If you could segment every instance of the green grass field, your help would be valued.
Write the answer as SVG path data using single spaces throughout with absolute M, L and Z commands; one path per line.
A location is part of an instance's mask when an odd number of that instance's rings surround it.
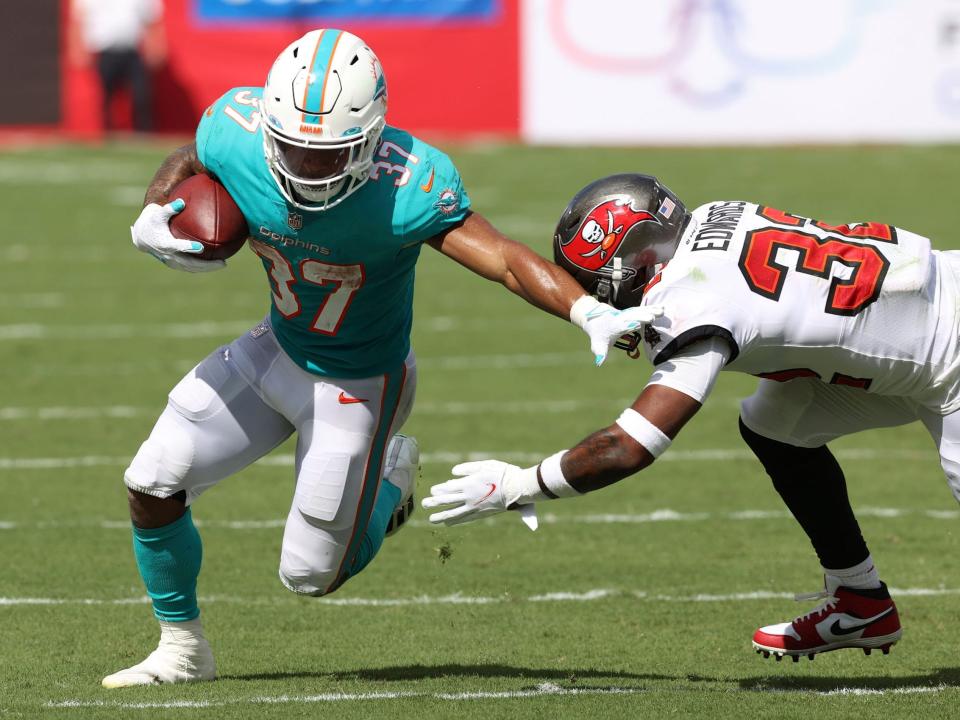
M 6 229 L 0 255 L 0 717 L 90 718 L 499 717 L 954 717 L 960 700 L 958 514 L 930 441 L 919 425 L 861 435 L 836 443 L 855 507 L 881 573 L 897 594 L 906 634 L 889 656 L 844 651 L 797 664 L 764 661 L 749 648 L 754 628 L 808 611 L 790 595 L 818 588 L 818 564 L 805 538 L 740 440 L 736 425 L 738 399 L 752 392 L 749 377 L 723 377 L 710 401 L 661 461 L 641 475 L 589 497 L 541 506 L 543 525 L 535 535 L 507 515 L 467 527 L 433 529 L 420 512 L 368 569 L 328 599 L 300 599 L 283 589 L 276 577 L 282 526 L 293 488 L 290 445 L 207 493 L 193 510 L 205 542 L 200 604 L 222 677 L 214 684 L 105 691 L 100 677 L 139 660 L 156 645 L 156 631 L 132 557 L 122 473 L 178 378 L 211 350 L 259 321 L 268 308 L 269 291 L 253 254 L 243 251 L 224 272 L 197 277 L 168 270 L 131 247 L 127 227 L 136 216 L 143 190 L 167 147 L 119 145 L 95 149 L 51 148 L 0 153 L 0 213 Z M 597 370 L 581 332 L 545 315 L 425 248 L 419 268 L 414 339 L 420 366 L 419 399 L 406 431 L 419 437 L 424 456 L 422 487 L 447 478 L 450 465 L 467 457 L 497 457 L 528 465 L 612 421 L 644 385 L 650 367 L 619 355 Z M 631 170 L 656 173 L 691 206 L 713 199 L 751 199 L 832 222 L 881 219 L 931 236 L 938 248 L 958 247 L 956 192 L 960 147 L 712 150 L 540 149 L 482 146 L 451 148 L 476 206 L 503 230 L 547 255 L 553 224 L 572 192 L 598 175 Z

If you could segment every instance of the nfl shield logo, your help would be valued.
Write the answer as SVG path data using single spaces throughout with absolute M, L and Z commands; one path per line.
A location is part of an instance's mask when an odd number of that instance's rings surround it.
M 287 223 L 290 228 L 294 230 L 298 230 L 302 229 L 303 223 L 303 216 L 296 212 L 290 211 L 288 215 Z

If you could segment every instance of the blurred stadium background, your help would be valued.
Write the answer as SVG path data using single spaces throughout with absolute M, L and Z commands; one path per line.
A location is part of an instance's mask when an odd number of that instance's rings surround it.
M 169 58 L 153 75 L 156 130 L 165 133 L 191 133 L 200 111 L 228 87 L 260 84 L 278 49 L 306 30 L 319 25 L 341 25 L 362 36 L 380 56 L 389 76 L 391 122 L 414 132 L 464 138 L 491 137 L 541 144 L 692 144 L 798 142 L 884 142 L 956 140 L 960 128 L 960 8 L 954 0 L 811 0 L 801 3 L 770 3 L 759 0 L 674 0 L 667 2 L 552 0 L 162 0 Z M 0 125 L 4 130 L 31 129 L 76 139 L 96 139 L 101 133 L 95 72 L 71 63 L 65 51 L 70 0 L 37 0 L 3 4 L 4 40 L 0 55 L 9 69 L 0 82 L 7 100 L 0 109 Z
M 224 677 L 215 685 L 107 692 L 98 687 L 101 676 L 139 658 L 156 640 L 131 554 L 121 471 L 148 431 L 169 389 L 200 357 L 260 320 L 270 300 L 258 263 L 245 252 L 225 272 L 201 278 L 170 272 L 130 248 L 128 231 L 150 177 L 169 149 L 188 140 L 203 109 L 230 86 L 259 85 L 279 49 L 311 27 L 337 25 L 363 36 L 383 61 L 390 93 L 389 122 L 422 135 L 453 155 L 476 208 L 511 235 L 549 256 L 552 226 L 573 191 L 598 176 L 632 169 L 660 175 L 691 206 L 719 198 L 748 198 L 832 222 L 879 219 L 928 235 L 940 249 L 959 248 L 957 193 L 960 130 L 960 2 L 952 0 L 807 0 L 802 3 L 717 0 L 164 0 L 167 61 L 152 72 L 154 134 L 104 133 L 96 74 L 68 57 L 68 0 L 0 3 L 0 213 L 6 228 L 0 254 L 0 715 L 15 717 L 294 717 L 334 711 L 344 718 L 413 713 L 421 717 L 561 717 L 861 715 L 951 717 L 960 693 L 954 620 L 960 610 L 958 514 L 925 433 L 915 426 L 848 438 L 836 444 L 865 533 L 884 576 L 898 594 L 906 635 L 888 658 L 836 653 L 796 666 L 760 661 L 748 647 L 754 627 L 807 611 L 788 598 L 817 586 L 816 558 L 736 433 L 737 402 L 752 390 L 750 378 L 723 378 L 710 402 L 663 459 L 642 476 L 576 502 L 551 504 L 536 535 L 506 517 L 462 529 L 432 529 L 419 514 L 366 571 L 331 598 L 310 602 L 284 592 L 275 578 L 280 532 L 292 490 L 289 446 L 207 494 L 194 511 L 206 543 L 200 602 Z M 609 422 L 641 387 L 649 368 L 620 356 L 596 371 L 581 335 L 425 250 L 418 272 L 414 341 L 422 373 L 418 401 L 408 428 L 424 449 L 424 485 L 442 480 L 453 462 L 490 455 L 529 464 Z M 131 128 L 129 96 L 120 96 L 110 110 L 120 128 Z

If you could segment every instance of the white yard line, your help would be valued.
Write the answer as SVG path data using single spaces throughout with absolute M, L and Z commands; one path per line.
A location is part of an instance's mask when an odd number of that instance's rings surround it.
M 416 415 L 428 415 L 451 416 L 467 415 L 563 413 L 575 412 L 590 408 L 621 408 L 631 403 L 634 398 L 615 398 L 607 400 L 562 400 L 498 401 L 427 402 L 417 403 L 415 409 Z M 112 418 L 127 418 L 139 416 L 153 416 L 158 414 L 158 407 L 137 407 L 122 405 L 102 406 L 0 407 L 0 421 L 49 421 Z
M 584 355 L 582 351 L 576 352 L 528 353 L 493 354 L 487 355 L 463 355 L 426 357 L 418 356 L 417 361 L 418 369 L 433 369 L 456 370 L 555 367 L 577 365 L 584 366 Z
M 140 337 L 203 337 L 238 336 L 256 324 L 255 316 L 247 319 L 221 322 L 203 321 L 188 323 L 153 323 L 147 324 L 125 323 L 83 325 L 48 323 L 28 323 L 0 325 L 0 339 L 61 340 L 107 340 Z M 449 316 L 436 316 L 417 321 L 417 330 L 421 332 L 456 332 L 486 331 L 500 327 L 502 323 L 496 320 L 466 319 Z M 35 293 L 16 297 L 0 293 L 0 306 L 29 307 L 60 307 L 64 301 L 64 295 L 53 293 Z M 580 352 L 546 353 L 534 354 L 524 353 L 488 356 L 450 356 L 450 361 L 474 357 L 508 357 L 547 358 L 547 362 L 556 362 L 555 358 L 578 358 L 584 366 L 590 366 L 589 352 L 585 349 Z M 532 329 L 542 326 L 542 322 L 532 319 L 521 321 L 520 326 Z M 447 362 L 441 356 L 438 361 Z
M 214 708 L 239 705 L 341 703 L 384 700 L 431 699 L 446 701 L 513 699 L 607 695 L 633 695 L 643 693 L 664 693 L 661 688 L 611 686 L 601 687 L 568 687 L 546 682 L 529 689 L 498 691 L 425 692 L 407 691 L 356 693 L 323 693 L 308 695 L 271 695 L 233 698 L 226 700 L 179 700 L 144 702 L 132 702 L 100 700 L 77 700 L 49 701 L 43 707 L 50 709 L 97 708 L 121 710 Z M 938 693 L 955 688 L 941 684 L 935 686 L 907 686 L 882 689 L 847 687 L 824 691 L 800 689 L 792 690 L 781 688 L 735 688 L 732 692 L 751 693 L 793 693 L 829 697 L 850 697 L 882 695 L 901 695 Z
M 840 688 L 835 690 L 825 691 L 819 691 L 817 694 L 824 696 L 858 696 L 914 694 L 932 693 L 936 693 L 951 689 L 951 686 L 941 684 L 936 686 L 910 686 L 881 689 L 867 688 Z
M 625 599 L 645 602 L 708 603 L 794 599 L 794 593 L 761 590 L 721 594 L 699 593 L 691 595 L 675 595 L 636 590 L 601 589 L 578 592 L 560 591 L 537 594 L 528 597 L 504 596 L 474 596 L 457 593 L 441 596 L 421 596 L 393 598 L 331 597 L 313 598 L 310 603 L 320 606 L 385 608 L 448 605 L 491 605 L 509 602 L 529 602 L 584 603 L 610 599 Z M 77 598 L 0 597 L 0 607 L 51 606 L 102 606 L 147 605 L 150 601 L 146 595 L 140 597 L 111 599 Z M 269 598 L 230 596 L 203 596 L 198 599 L 201 605 L 222 604 L 264 605 L 271 606 L 293 604 L 302 604 L 302 600 L 292 594 L 279 593 Z M 890 593 L 897 597 L 935 597 L 960 595 L 960 588 L 891 588 Z
M 639 524 L 673 522 L 692 523 L 710 521 L 791 520 L 792 516 L 785 510 L 744 510 L 725 512 L 681 512 L 669 509 L 659 509 L 648 513 L 620 514 L 599 513 L 593 514 L 557 515 L 549 512 L 540 514 L 540 522 L 547 525 L 582 524 L 600 525 Z M 130 527 L 129 520 L 92 520 L 38 521 L 28 522 L 0 520 L 0 531 L 27 530 L 57 530 L 82 527 L 98 527 L 102 529 L 127 531 Z M 906 517 L 951 521 L 960 519 L 960 510 L 953 511 L 921 509 L 860 507 L 855 510 L 859 517 L 899 518 Z M 286 520 L 281 517 L 267 519 L 209 520 L 194 518 L 197 528 L 237 530 L 269 530 L 284 527 Z M 427 528 L 433 526 L 424 519 L 412 519 L 407 522 L 409 527 Z M 492 518 L 478 522 L 483 525 L 495 525 L 499 520 Z
M 84 325 L 52 325 L 37 323 L 0 325 L 0 340 L 24 339 L 61 341 L 66 340 L 89 340 L 96 341 L 135 338 L 191 338 L 236 336 L 250 329 L 255 323 L 248 321 L 215 322 L 122 324 Z
M 107 194 L 108 201 L 114 206 L 129 207 L 132 214 L 136 208 L 137 212 L 141 206 L 145 192 L 145 188 L 140 185 L 120 185 L 108 189 Z
M 109 418 L 128 418 L 158 413 L 158 408 L 135 407 L 118 405 L 116 406 L 86 407 L 73 406 L 31 407 L 0 407 L 0 421 L 38 421 L 79 420 Z
M 44 293 L 0 293 L 0 308 L 37 309 L 62 307 L 65 303 L 65 294 L 56 292 L 48 292 Z
M 42 458 L 6 458 L 0 457 L 0 471 L 7 470 L 32 470 L 61 469 L 81 467 L 122 467 L 130 463 L 130 457 L 83 456 L 81 457 Z
M 112 163 L 93 161 L 85 163 L 77 163 L 43 160 L 27 163 L 5 160 L 0 163 L 0 184 L 31 185 L 45 186 L 59 184 L 72 186 L 94 184 L 119 184 L 149 182 L 149 177 L 144 175 L 142 166 L 128 163 Z
M 598 525 L 639 524 L 674 522 L 690 523 L 712 521 L 791 520 L 792 516 L 785 510 L 745 510 L 713 513 L 707 512 L 680 512 L 669 509 L 660 509 L 647 513 L 625 514 L 591 514 L 557 515 L 549 512 L 540 514 L 540 522 L 547 525 L 584 524 Z M 96 527 L 109 530 L 130 530 L 129 520 L 112 520 L 35 521 L 31 522 L 0 520 L 0 531 L 25 530 L 57 530 L 82 527 Z M 951 510 L 860 507 L 855 512 L 860 517 L 896 518 L 905 517 L 950 521 L 960 519 L 960 510 Z M 266 519 L 210 520 L 194 518 L 195 525 L 199 528 L 238 530 L 267 530 L 285 527 L 286 518 Z M 428 528 L 433 526 L 424 519 L 412 519 L 407 522 L 409 527 Z M 494 525 L 499 521 L 492 518 L 477 523 L 483 525 Z
M 499 699 L 522 699 L 549 696 L 561 696 L 631 694 L 645 692 L 644 688 L 616 687 L 599 687 L 577 688 L 564 687 L 551 683 L 542 683 L 534 688 L 526 690 L 502 691 L 443 692 L 435 693 L 401 691 L 395 692 L 349 693 L 324 693 L 312 695 L 293 695 L 259 696 L 220 701 L 179 701 L 155 702 L 92 701 L 70 700 L 45 703 L 46 708 L 95 708 L 138 709 L 166 709 L 224 707 L 229 705 L 298 704 L 345 702 L 418 698 L 429 698 L 448 701 Z
M 36 324 L 0 325 L 0 340 L 29 340 L 63 342 L 69 340 L 105 340 L 131 338 L 209 338 L 213 340 L 231 340 L 249 328 L 251 324 L 235 325 L 207 323 L 201 325 L 155 326 L 149 331 L 137 331 L 121 326 L 104 329 L 104 336 L 83 334 L 81 329 L 66 330 L 62 335 L 48 327 Z M 418 368 L 432 372 L 443 371 L 520 369 L 551 367 L 589 367 L 591 363 L 582 352 L 533 353 L 474 355 L 417 356 Z M 81 363 L 61 362 L 45 362 L 26 366 L 20 371 L 35 375 L 111 377 L 116 375 L 148 372 L 171 367 L 189 369 L 203 357 L 199 355 L 191 359 L 171 358 L 162 362 Z
M 110 456 L 92 455 L 72 457 L 0 457 L 0 471 L 58 469 L 80 467 L 122 467 L 130 463 L 130 456 Z M 473 451 L 469 452 L 440 450 L 421 454 L 421 463 L 427 465 L 438 464 L 442 465 L 494 458 L 509 462 L 528 464 L 537 463 L 550 453 L 515 451 Z M 673 450 L 658 459 L 658 463 L 671 462 L 717 462 L 754 461 L 754 455 L 747 449 L 714 448 L 688 451 Z M 846 448 L 835 451 L 834 455 L 840 460 L 874 460 L 878 461 L 930 459 L 933 453 L 926 451 L 902 449 Z M 275 453 L 260 459 L 257 464 L 268 466 L 293 467 L 295 457 L 291 454 Z M 20 409 L 10 409 L 14 414 Z

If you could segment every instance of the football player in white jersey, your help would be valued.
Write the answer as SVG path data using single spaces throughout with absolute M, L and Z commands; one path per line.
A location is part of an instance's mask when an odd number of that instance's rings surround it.
M 934 251 L 926 237 L 876 222 L 836 226 L 745 201 L 717 201 L 688 212 L 678 198 L 654 178 L 646 175 L 614 175 L 589 184 L 573 198 L 560 219 L 554 239 L 555 258 L 592 294 L 616 307 L 662 305 L 665 314 L 631 337 L 627 349 L 637 353 L 641 345 L 655 367 L 651 378 L 634 403 L 608 427 L 526 469 L 490 459 L 454 466 L 454 479 L 434 486 L 422 505 L 436 510 L 429 520 L 453 525 L 543 500 L 575 496 L 610 485 L 652 464 L 702 405 L 722 369 L 761 377 L 756 393 L 741 403 L 740 432 L 772 479 L 775 487 L 810 539 L 822 566 L 825 585 L 818 608 L 794 620 L 757 629 L 752 645 L 766 657 L 798 657 L 843 648 L 881 649 L 885 652 L 902 636 L 897 610 L 879 576 L 848 500 L 843 473 L 826 444 L 835 438 L 869 428 L 923 422 L 939 448 L 943 469 L 954 495 L 960 500 L 960 348 L 960 253 Z

